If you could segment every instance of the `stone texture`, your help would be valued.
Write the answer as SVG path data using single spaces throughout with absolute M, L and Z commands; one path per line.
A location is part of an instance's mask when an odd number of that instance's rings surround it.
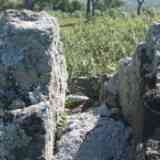
M 160 145 L 159 141 L 153 140 L 155 139 L 152 139 L 148 140 L 148 141 L 146 145 L 146 149 L 147 147 L 146 152 L 147 156 L 149 160 L 159 160 L 160 158 Z
M 102 103 L 106 103 L 111 106 L 113 107 L 117 107 L 118 103 L 118 87 L 119 85 L 118 74 L 116 73 L 112 75 L 109 81 L 106 80 L 104 81 L 102 86 L 100 87 L 102 87 L 100 91 L 100 98 L 99 98 L 101 102 Z
M 160 102 L 160 87 L 159 82 L 160 54 L 160 23 L 154 23 L 149 29 L 144 42 L 139 44 L 133 56 L 125 58 L 120 61 L 120 65 L 117 73 L 108 83 L 104 85 L 104 92 L 105 94 L 103 102 L 107 103 L 111 107 L 118 107 L 125 118 L 131 126 L 133 130 L 133 134 L 135 141 L 135 145 L 144 141 L 151 136 L 155 135 L 155 131 L 159 128 L 159 122 L 160 110 L 159 106 Z
M 59 29 L 56 20 L 45 13 L 35 13 L 28 11 L 17 12 L 17 11 L 10 10 L 3 13 L 0 20 L 0 62 L 1 67 L 0 72 L 0 80 L 2 83 L 0 84 L 1 94 L 1 99 L 5 99 L 4 102 L 4 111 L 15 100 L 18 98 L 22 100 L 27 106 L 42 101 L 43 98 L 47 99 L 50 93 L 55 97 L 62 93 L 64 95 L 65 84 L 65 67 L 63 63 L 64 59 L 61 48 L 61 44 L 59 38 Z M 58 85 L 59 81 L 63 85 Z M 53 92 L 56 88 L 57 92 L 53 93 Z M 53 83 L 50 81 L 53 80 Z
M 103 105 L 96 108 L 92 108 L 86 112 L 70 115 L 68 117 L 67 124 L 63 131 L 63 135 L 57 143 L 57 149 L 56 160 L 91 160 L 89 159 L 96 160 L 112 160 L 110 159 L 119 160 L 128 160 L 132 146 L 131 141 L 132 132 L 128 124 L 121 120 L 121 118 L 117 118 L 113 117 L 111 110 L 104 105 Z
M 100 75 L 102 76 L 96 75 L 98 76 L 80 77 L 71 78 L 68 83 L 68 88 L 69 94 L 73 94 L 85 96 L 89 97 L 91 100 L 95 101 L 99 101 L 99 94 L 102 83 L 104 81 L 109 79 L 109 75 Z
M 37 13 L 25 10 L 20 11 L 12 10 L 7 10 L 1 14 L 0 19 L 0 97 L 1 101 L 0 108 L 1 121 L 0 122 L 0 139 L 2 140 L 0 149 L 2 154 L 0 159 L 3 160 L 9 159 L 10 160 L 53 160 L 54 140 L 56 125 L 56 118 L 60 112 L 64 110 L 64 100 L 66 85 L 66 71 L 65 62 L 59 35 L 59 28 L 56 19 L 43 12 Z
M 52 113 L 50 112 L 49 105 L 47 102 L 42 102 L 38 104 L 24 109 L 19 109 L 4 113 L 0 120 L 0 153 L 1 151 L 0 159 L 3 160 L 7 159 L 12 160 L 51 160 L 53 157 L 53 141 L 55 129 L 54 127 L 55 125 L 53 120 L 52 122 Z
M 143 110 L 142 103 L 141 89 L 143 81 L 142 80 L 140 73 L 140 67 L 141 63 L 137 56 L 137 54 L 133 59 L 129 58 L 128 58 L 121 60 L 119 70 L 119 78 L 118 76 L 119 82 L 118 94 L 119 96 L 119 106 L 121 106 L 123 115 L 128 121 L 131 124 L 134 131 L 135 137 L 137 140 L 141 140 L 142 139 L 143 119 Z M 139 46 L 136 53 L 138 54 Z

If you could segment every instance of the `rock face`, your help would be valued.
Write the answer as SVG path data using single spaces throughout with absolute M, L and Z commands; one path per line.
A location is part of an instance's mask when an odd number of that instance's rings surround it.
M 128 58 L 124 59 L 121 61 L 118 78 L 119 80 L 119 86 L 118 90 L 119 90 L 118 96 L 119 94 L 118 100 L 119 98 L 119 106 L 121 106 L 123 115 L 129 122 L 132 126 L 134 131 L 135 138 L 139 141 L 142 137 L 143 121 L 143 117 L 142 96 L 141 98 L 142 93 L 141 86 L 142 88 L 143 83 L 140 71 L 140 61 L 136 55 L 134 59 Z
M 110 110 L 109 109 L 107 110 L 103 109 L 103 112 L 98 115 L 100 116 L 94 129 L 87 133 L 87 135 L 85 139 L 81 145 L 79 150 L 76 156 L 76 160 L 90 160 L 88 159 L 97 160 L 112 160 L 110 159 L 119 160 L 129 160 L 131 155 L 130 152 L 132 148 L 132 136 L 130 127 L 125 123 L 119 119 L 116 119 L 112 118 L 112 115 Z
M 23 110 L 19 109 L 8 112 L 5 113 L 1 119 L 0 123 L 0 134 L 1 132 L 0 140 L 1 142 L 0 147 L 0 151 L 2 154 L 0 155 L 0 159 L 3 160 L 8 159 L 13 160 L 30 159 L 28 160 L 37 159 L 51 160 L 53 157 L 53 147 L 54 143 L 53 142 L 55 126 L 55 122 L 50 120 L 54 119 L 53 118 L 53 116 L 50 112 L 49 108 L 49 104 L 42 102 L 40 104 L 34 105 L 27 108 Z
M 36 13 L 25 10 L 21 11 L 11 10 L 7 10 L 1 14 L 0 19 L 0 95 L 0 142 L 0 159 L 3 160 L 9 159 L 10 160 L 53 160 L 54 138 L 56 126 L 56 113 L 64 110 L 64 101 L 66 85 L 66 69 L 59 36 L 59 28 L 55 19 L 44 12 Z
M 160 107 L 159 109 L 160 101 L 160 87 L 159 83 L 160 75 L 159 77 L 160 51 L 160 44 L 159 46 L 160 38 L 160 23 L 154 23 L 150 28 L 146 37 L 145 42 L 139 44 L 137 48 L 133 57 L 128 57 L 120 61 L 120 66 L 118 71 L 114 77 L 106 84 L 105 83 L 104 96 L 103 101 L 108 104 L 112 107 L 118 107 L 121 111 L 126 120 L 127 120 L 133 129 L 133 133 L 135 141 L 135 144 L 139 143 L 156 134 L 157 127 L 160 128 L 159 122 L 160 118 Z
M 85 96 L 89 97 L 91 100 L 95 101 L 99 101 L 99 93 L 102 83 L 104 80 L 108 80 L 109 79 L 109 75 L 102 75 L 100 76 L 96 75 L 98 76 L 93 76 L 85 77 L 85 76 L 83 77 L 71 78 L 68 83 L 68 89 L 70 94 L 73 94 Z
M 119 160 L 129 160 L 129 153 L 131 150 L 132 144 L 131 146 L 132 135 L 130 127 L 124 122 L 118 118 L 114 118 L 110 109 L 104 105 L 96 108 L 92 108 L 88 111 L 81 113 L 70 115 L 69 114 L 67 124 L 63 131 L 63 135 L 57 144 L 57 149 L 56 160 L 91 160 L 89 159 L 96 160 L 112 160 L 110 159 Z

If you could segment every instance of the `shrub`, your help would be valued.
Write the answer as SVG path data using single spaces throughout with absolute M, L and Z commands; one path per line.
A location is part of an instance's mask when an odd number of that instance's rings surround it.
M 53 4 L 53 9 L 56 10 L 60 10 L 64 12 L 68 12 L 72 13 L 78 10 L 81 10 L 83 8 L 83 4 L 79 1 L 75 0 L 69 1 L 71 0 L 55 0 L 51 3 Z
M 9 8 L 14 9 L 23 7 L 22 6 L 22 0 L 0 0 L 0 10 L 8 9 Z
M 71 13 L 76 11 L 80 11 L 83 7 L 82 3 L 78 2 L 80 1 L 75 0 L 71 2 L 70 3 L 69 12 L 71 12 Z
M 62 28 L 63 32 L 63 38 L 66 58 L 68 67 L 69 75 L 72 76 L 93 75 L 101 73 L 112 72 L 115 70 L 119 61 L 122 57 L 131 55 L 134 50 L 137 43 L 143 40 L 144 38 L 145 31 L 149 24 L 153 21 L 160 18 L 159 16 L 151 17 L 148 15 L 143 15 L 139 17 L 128 14 L 119 13 L 119 15 L 113 12 L 113 14 L 97 17 L 95 21 L 87 23 L 85 23 L 84 19 L 78 19 L 75 25 Z

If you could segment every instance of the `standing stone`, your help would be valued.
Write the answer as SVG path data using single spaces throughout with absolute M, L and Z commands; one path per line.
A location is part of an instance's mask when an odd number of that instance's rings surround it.
M 59 34 L 59 27 L 55 18 L 51 17 L 46 12 L 37 13 L 25 10 L 20 11 L 12 10 L 8 10 L 0 14 L 0 21 L 0 95 L 1 102 L 0 107 L 0 160 L 53 160 L 53 156 L 56 126 L 56 114 L 64 111 L 64 103 L 66 84 L 66 69 Z
M 120 61 L 119 78 L 119 89 L 118 87 L 119 93 L 118 92 L 119 98 L 119 106 L 121 106 L 122 112 L 124 116 L 127 120 L 132 126 L 134 133 L 134 134 L 136 141 L 140 141 L 142 139 L 143 121 L 143 115 L 142 98 L 141 88 L 143 84 L 141 83 L 143 83 L 140 71 L 141 60 L 140 62 L 138 55 L 139 53 L 139 48 L 142 48 L 140 47 L 137 48 L 137 53 L 133 59 L 131 58 L 126 58 Z
M 150 28 L 146 36 L 145 42 L 139 44 L 133 56 L 125 58 L 120 61 L 120 65 L 115 81 L 115 76 L 109 81 L 107 85 L 105 83 L 105 102 L 112 107 L 116 107 L 120 109 L 124 117 L 132 128 L 133 130 L 133 135 L 135 142 L 135 148 L 139 143 L 144 142 L 147 138 L 151 138 L 155 134 L 159 133 L 159 129 L 156 127 L 160 128 L 159 121 L 160 123 L 160 62 L 160 23 L 154 23 Z M 110 85 L 115 87 L 111 91 L 115 94 L 110 94 Z

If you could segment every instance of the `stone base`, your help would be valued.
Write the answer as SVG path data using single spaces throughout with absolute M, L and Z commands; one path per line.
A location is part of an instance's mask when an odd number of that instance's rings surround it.
M 53 138 L 54 140 L 54 132 L 53 128 L 55 128 L 53 120 L 53 115 L 50 114 L 53 112 L 49 112 L 49 108 L 47 103 L 42 102 L 36 105 L 34 105 L 28 108 L 16 110 L 4 113 L 4 115 L 1 115 L 0 122 L 0 160 L 7 160 L 5 159 L 12 160 L 52 160 L 53 156 L 54 144 Z

